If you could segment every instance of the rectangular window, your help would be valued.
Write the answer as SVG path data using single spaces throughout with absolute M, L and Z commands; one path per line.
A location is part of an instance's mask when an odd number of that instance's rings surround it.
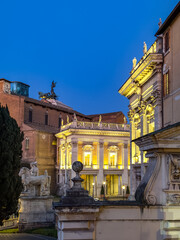
M 169 84 L 170 86 L 169 81 L 169 73 L 168 71 L 165 75 L 164 73 L 163 86 L 163 95 L 165 96 L 169 94 L 170 90 L 170 88 Z
M 30 108 L 29 113 L 29 122 L 32 122 L 32 110 Z
M 45 117 L 45 125 L 48 125 L 48 114 L 46 112 Z
M 116 167 L 117 157 L 117 153 L 115 152 L 110 152 L 109 155 L 109 165 L 112 167 Z
M 84 165 L 86 166 L 90 166 L 91 165 L 91 161 L 92 153 L 89 151 L 85 151 L 84 154 Z
M 169 30 L 165 35 L 165 51 L 166 53 L 169 49 Z

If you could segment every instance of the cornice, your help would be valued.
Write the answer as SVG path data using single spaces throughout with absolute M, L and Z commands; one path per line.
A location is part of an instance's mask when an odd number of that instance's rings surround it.
M 130 132 L 128 131 L 115 131 L 99 130 L 95 130 L 79 129 L 70 129 L 66 130 L 55 135 L 58 138 L 63 138 L 63 135 L 68 136 L 75 134 L 80 135 L 89 135 L 104 136 L 108 136 L 125 137 L 130 137 Z
M 162 63 L 162 54 L 158 53 L 149 53 L 147 56 L 138 67 L 133 71 L 131 75 L 121 88 L 120 87 L 119 92 L 122 96 L 123 95 L 128 98 L 130 98 L 137 90 L 138 92 L 138 87 L 142 86 L 144 83 L 148 81 L 151 77 L 156 66 L 156 64 L 161 63 Z

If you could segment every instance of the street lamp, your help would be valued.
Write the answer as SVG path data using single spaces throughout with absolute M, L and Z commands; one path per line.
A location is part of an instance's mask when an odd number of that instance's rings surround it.
M 124 199 L 125 187 L 125 185 L 122 186 L 123 196 L 123 201 Z
M 104 188 L 104 198 L 105 200 L 106 192 L 106 182 L 105 181 L 103 182 Z

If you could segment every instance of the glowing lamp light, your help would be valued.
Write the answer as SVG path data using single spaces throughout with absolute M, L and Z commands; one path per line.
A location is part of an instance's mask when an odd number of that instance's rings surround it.
M 124 186 L 123 184 L 122 189 L 125 190 L 125 185 Z
M 104 185 L 107 183 L 104 181 L 103 184 Z

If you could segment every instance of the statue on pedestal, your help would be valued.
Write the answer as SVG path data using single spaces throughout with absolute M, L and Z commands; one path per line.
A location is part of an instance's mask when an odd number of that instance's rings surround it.
M 39 177 L 39 170 L 36 162 L 32 162 L 34 163 L 31 163 L 31 169 L 29 169 L 26 167 L 22 167 L 19 173 L 19 175 L 22 179 L 22 181 L 24 188 L 24 193 L 29 196 L 48 196 L 50 193 L 50 188 L 51 178 L 52 177 L 48 176 L 47 170 L 45 170 L 44 175 L 40 175 Z
M 52 81 L 51 87 L 51 91 L 47 93 L 39 92 L 38 91 L 39 97 L 39 98 L 46 99 L 53 99 L 57 100 L 58 97 L 57 96 L 54 91 L 55 85 L 56 87 L 56 82 Z

